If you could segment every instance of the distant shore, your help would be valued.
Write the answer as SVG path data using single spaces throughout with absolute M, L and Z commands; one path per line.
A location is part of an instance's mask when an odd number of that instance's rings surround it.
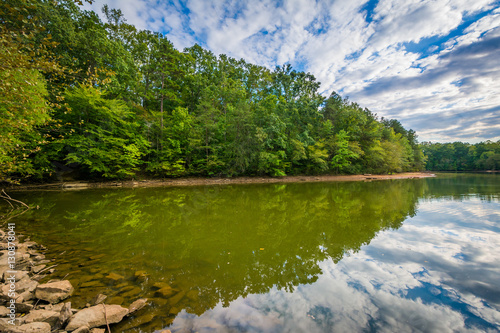
M 132 188 L 155 187 L 186 186 L 213 185 L 242 184 L 286 183 L 317 182 L 358 181 L 386 180 L 391 179 L 406 179 L 435 177 L 435 173 L 425 172 L 410 172 L 388 175 L 373 175 L 369 174 L 359 175 L 330 175 L 308 176 L 263 177 L 246 177 L 224 178 L 219 177 L 213 178 L 204 178 L 200 177 L 139 180 L 96 182 L 88 181 L 72 181 L 42 184 L 26 184 L 18 186 L 11 186 L 9 190 L 57 189 L 63 189 L 68 190 L 90 188 L 110 188 L 121 187 Z

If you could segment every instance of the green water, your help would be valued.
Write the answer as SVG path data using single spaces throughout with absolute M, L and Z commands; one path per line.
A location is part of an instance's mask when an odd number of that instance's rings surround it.
M 41 208 L 19 217 L 15 222 L 18 230 L 48 247 L 47 257 L 56 259 L 57 266 L 52 278 L 67 276 L 77 290 L 71 300 L 73 306 L 82 307 L 100 292 L 109 296 L 107 302 L 126 306 L 139 297 L 149 298 L 151 306 L 114 328 L 112 332 L 152 332 L 167 327 L 173 331 L 220 332 L 301 332 L 421 331 L 430 332 L 500 331 L 500 177 L 493 175 L 443 175 L 438 178 L 365 182 L 279 184 L 61 191 L 11 192 L 14 197 Z M 167 285 L 174 287 L 174 295 L 161 295 L 156 288 Z M 111 272 L 125 277 L 122 281 L 113 282 L 105 278 Z

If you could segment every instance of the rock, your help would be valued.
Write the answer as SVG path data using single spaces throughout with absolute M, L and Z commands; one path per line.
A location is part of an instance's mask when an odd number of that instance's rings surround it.
M 124 276 L 115 273 L 111 273 L 105 277 L 105 281 L 106 280 L 109 282 L 116 283 L 120 281 L 124 280 Z
M 73 293 L 74 289 L 70 282 L 67 280 L 63 280 L 65 281 L 60 281 L 38 285 L 35 291 L 35 297 L 39 299 L 47 301 L 50 303 L 57 303 L 62 300 L 69 297 Z
M 65 302 L 59 313 L 58 321 L 54 327 L 54 329 L 59 329 L 64 326 L 67 321 L 68 321 L 72 314 L 71 309 L 71 303 L 69 302 L 66 303 Z
M 32 310 L 32 311 L 22 318 L 22 323 L 29 324 L 27 323 L 42 322 L 48 323 L 51 327 L 55 326 L 59 318 L 59 312 L 47 310 Z
M 30 290 L 27 290 L 22 293 L 21 293 L 17 299 L 17 302 L 25 302 L 34 299 L 34 293 L 29 291 Z
M 152 287 L 154 288 L 152 289 L 161 289 L 165 287 L 170 287 L 170 285 L 168 283 L 164 282 L 155 282 Z
M 97 287 L 105 287 L 105 285 L 99 281 L 91 281 L 83 283 L 79 286 L 82 288 Z
M 3 306 L 0 306 L 0 317 L 8 317 L 10 315 L 10 311 L 7 307 Z
M 21 294 L 26 291 L 32 292 L 37 286 L 38 284 L 39 283 L 30 279 L 26 276 L 20 280 L 16 283 L 15 284 L 15 289 L 16 293 L 20 295 Z M 11 298 L 8 296 L 10 289 L 10 283 L 9 283 L 2 285 L 0 288 L 0 299 L 8 300 Z
M 120 305 L 124 302 L 124 298 L 120 296 L 114 296 L 109 299 L 108 303 L 112 304 L 116 304 Z
M 168 303 L 170 306 L 174 306 L 178 303 L 184 298 L 185 294 L 185 292 L 180 292 L 174 296 L 170 298 L 169 297 Z
M 46 267 L 48 267 L 44 264 L 40 264 L 42 265 L 37 265 L 32 267 L 31 270 L 33 273 L 37 274 L 41 271 Z
M 28 272 L 24 271 L 15 271 L 17 272 L 13 274 L 6 271 L 3 275 L 3 282 L 9 282 L 13 280 L 10 278 L 14 277 L 15 278 L 15 282 L 17 282 L 24 278 L 29 277 Z
M 41 261 L 46 259 L 45 255 L 41 254 L 39 254 L 35 256 L 32 259 L 35 261 Z
M 146 271 L 136 271 L 134 275 L 137 281 L 143 282 L 147 281 L 148 277 L 148 275 Z
M 136 288 L 137 287 L 126 284 L 125 286 L 121 288 L 120 292 L 124 293 L 125 292 L 130 291 Z
M 131 304 L 128 309 L 128 315 L 132 314 L 140 310 L 146 306 L 147 304 L 147 299 L 138 299 Z
M 108 296 L 101 294 L 96 295 L 91 301 L 92 306 L 93 305 L 97 305 L 103 302 L 107 297 Z
M 18 326 L 14 326 L 8 323 L 7 320 L 8 319 L 0 319 L 0 332 L 5 333 L 22 333 L 22 331 L 20 331 Z
M 26 313 L 30 312 L 33 308 L 33 305 L 26 303 L 15 303 L 16 311 L 18 313 Z
M 39 307 L 45 309 L 45 310 L 49 310 L 59 312 L 61 311 L 65 304 L 66 303 L 60 303 L 58 304 L 53 304 L 39 305 Z
M 74 333 L 89 333 L 90 331 L 89 327 L 87 326 L 82 326 L 72 332 Z
M 50 333 L 51 331 L 51 325 L 45 322 L 32 322 L 34 323 L 30 323 L 19 326 L 19 328 L 20 332 L 27 333 Z
M 90 260 L 94 260 L 102 258 L 106 256 L 105 254 L 101 254 L 93 256 L 92 257 L 91 255 Z
M 134 297 L 141 293 L 142 291 L 142 289 L 138 287 L 134 287 L 133 289 L 129 291 L 124 293 L 121 293 L 119 294 L 125 298 Z
M 104 329 L 98 328 L 94 328 L 89 332 L 92 333 L 105 333 L 106 330 Z
M 168 304 L 168 300 L 166 298 L 156 297 L 157 298 L 153 298 L 149 300 L 156 305 L 160 306 L 160 307 L 164 306 Z
M 168 298 L 176 294 L 177 292 L 176 290 L 169 286 L 165 286 L 155 292 L 155 296 L 159 296 L 163 297 Z
M 86 325 L 90 328 L 106 325 L 106 322 L 110 324 L 116 323 L 120 322 L 123 318 L 128 312 L 128 309 L 124 308 L 119 305 L 105 305 L 101 304 L 88 308 L 84 309 L 76 313 L 70 320 L 66 328 L 67 331 L 71 331 Z

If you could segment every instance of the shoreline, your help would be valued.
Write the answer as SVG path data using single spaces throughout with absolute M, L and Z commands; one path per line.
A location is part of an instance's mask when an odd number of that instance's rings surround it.
M 47 248 L 15 232 L 15 223 L 9 223 L 8 227 L 0 224 L 0 332 L 11 333 L 25 333 L 32 332 L 47 333 L 56 332 L 105 333 L 105 329 L 114 324 L 129 323 L 134 329 L 133 320 L 137 314 L 150 310 L 150 302 L 145 298 L 136 299 L 127 306 L 107 302 L 106 288 L 103 288 L 102 293 L 96 293 L 94 298 L 83 308 L 73 308 L 71 302 L 71 297 L 75 291 L 75 287 L 66 278 L 71 271 L 62 279 L 51 279 L 59 264 L 56 258 L 46 258 L 45 253 Z M 170 333 L 169 329 L 160 329 L 159 333 Z M 40 281 L 50 279 L 44 283 Z
M 224 178 L 220 177 L 212 178 L 195 177 L 191 178 L 148 179 L 144 180 L 112 181 L 99 182 L 85 181 L 71 181 L 42 184 L 37 184 L 11 185 L 7 187 L 10 191 L 46 189 L 52 189 L 69 190 L 93 188 L 115 188 L 119 187 L 130 188 L 170 187 L 179 186 L 194 186 L 217 185 L 244 184 L 294 183 L 329 182 L 368 181 L 377 180 L 408 179 L 415 179 L 435 177 L 436 175 L 431 172 L 408 172 L 399 174 L 385 175 L 373 175 L 369 174 L 357 175 L 329 175 L 307 176 L 264 177 L 246 177 Z

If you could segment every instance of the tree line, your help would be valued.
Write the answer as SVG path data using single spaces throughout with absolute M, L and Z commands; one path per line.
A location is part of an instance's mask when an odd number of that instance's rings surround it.
M 295 70 L 288 64 L 271 69 L 223 55 L 218 56 L 198 45 L 180 51 L 161 33 L 138 29 L 126 22 L 120 10 L 103 7 L 104 21 L 94 12 L 82 10 L 75 1 L 29 0 L 13 0 L 0 3 L 0 180 L 14 181 L 29 180 L 50 180 L 63 171 L 75 170 L 78 177 L 120 179 L 145 175 L 153 177 L 265 175 L 275 176 L 330 173 L 384 173 L 421 170 L 425 167 L 425 158 L 413 130 L 407 130 L 395 119 L 379 119 L 377 115 L 334 92 L 327 99 L 319 94 L 320 84 L 312 74 Z
M 421 146 L 425 154 L 427 160 L 426 165 L 427 170 L 440 171 L 472 171 L 495 170 L 500 170 L 500 141 L 495 142 L 489 141 L 472 144 L 460 142 L 446 143 L 439 143 L 423 142 Z

